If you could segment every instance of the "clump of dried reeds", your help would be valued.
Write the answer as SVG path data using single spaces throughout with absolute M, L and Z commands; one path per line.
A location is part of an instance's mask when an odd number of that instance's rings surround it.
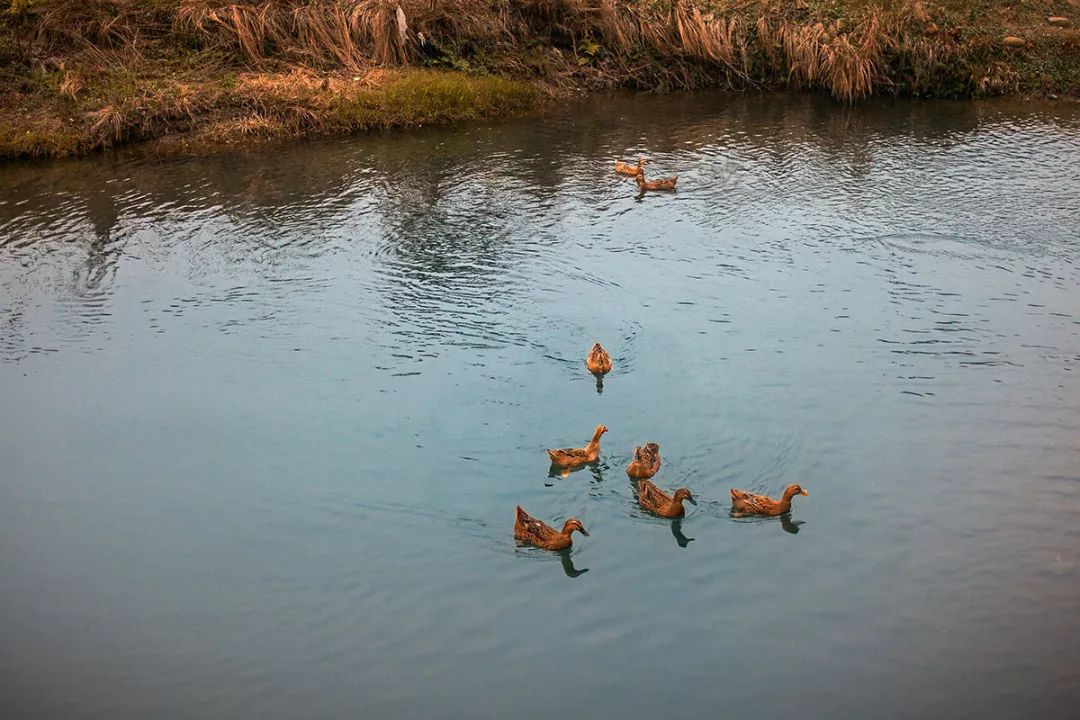
M 507 6 L 475 0 L 315 0 L 306 3 L 292 2 L 223 3 L 210 0 L 182 0 L 173 25 L 177 30 L 194 34 L 213 46 L 239 50 L 249 63 L 258 64 L 275 58 L 317 66 L 339 66 L 354 68 L 372 65 L 402 65 L 414 60 L 419 36 L 450 43 L 464 41 L 492 41 L 502 36 L 509 37 Z
M 765 49 L 765 55 L 772 67 L 781 72 L 785 72 L 789 81 L 800 87 L 827 89 L 837 99 L 849 102 L 872 93 L 882 76 L 882 41 L 880 21 L 873 15 L 852 32 L 844 31 L 840 24 L 817 22 L 810 24 L 801 24 L 784 20 L 775 27 L 764 18 L 758 19 L 757 30 L 759 41 Z

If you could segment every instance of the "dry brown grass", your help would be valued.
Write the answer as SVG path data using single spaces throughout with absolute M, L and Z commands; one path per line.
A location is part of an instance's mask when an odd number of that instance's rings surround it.
M 947 24 L 955 3 L 926 3 L 921 0 L 875 5 L 865 0 L 847 0 L 842 3 L 801 3 L 790 0 L 456 0 L 185 0 L 148 3 L 130 0 L 35 0 L 31 11 L 37 40 L 60 40 L 82 45 L 87 52 L 138 52 L 150 42 L 168 37 L 192 39 L 202 47 L 265 71 L 282 62 L 329 71 L 413 65 L 425 62 L 421 37 L 440 47 L 454 68 L 460 56 L 497 71 L 525 73 L 541 67 L 594 84 L 692 88 L 707 84 L 743 86 L 782 82 L 798 87 L 823 89 L 847 103 L 881 89 L 900 89 L 910 80 L 898 79 L 891 64 L 898 57 L 915 84 L 932 85 L 938 63 L 958 59 L 956 33 L 938 32 L 937 23 Z M 973 92 L 1008 86 L 1008 72 L 997 71 L 969 79 Z M 545 62 L 526 62 L 523 57 L 539 48 L 548 54 Z M 978 63 L 982 69 L 1009 59 L 990 57 Z M 844 19 L 836 19 L 836 8 L 843 8 Z
M 118 107 L 110 105 L 89 113 L 88 118 L 91 122 L 90 133 L 98 138 L 102 144 L 109 145 L 122 139 L 125 126 L 124 114 Z
M 475 0 L 400 0 L 313 0 L 309 3 L 264 1 L 257 3 L 222 3 L 209 0 L 183 0 L 175 17 L 174 29 L 191 33 L 215 47 L 238 50 L 250 63 L 258 65 L 273 59 L 284 59 L 320 67 L 358 68 L 372 65 L 404 65 L 415 59 L 419 33 L 432 40 L 452 43 L 461 41 L 488 42 L 510 38 L 507 6 Z M 405 21 L 404 34 L 397 14 L 400 6 Z
M 79 92 L 85 89 L 86 85 L 84 77 L 78 72 L 68 70 L 64 72 L 64 76 L 60 84 L 59 89 L 60 93 L 72 99 L 76 99 Z

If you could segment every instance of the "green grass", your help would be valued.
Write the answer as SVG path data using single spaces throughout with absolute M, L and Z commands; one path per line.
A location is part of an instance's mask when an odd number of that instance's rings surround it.
M 495 76 L 475 76 L 462 73 L 424 70 L 408 73 L 384 86 L 337 99 L 332 103 L 328 123 L 359 129 L 378 127 L 413 126 L 424 124 L 441 124 L 503 115 L 522 111 L 536 104 L 539 99 L 539 91 L 532 85 Z

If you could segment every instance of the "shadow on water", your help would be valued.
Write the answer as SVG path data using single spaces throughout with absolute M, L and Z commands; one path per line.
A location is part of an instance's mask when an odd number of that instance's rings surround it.
M 563 570 L 567 577 L 572 578 L 579 577 L 590 570 L 587 568 L 577 569 L 574 564 L 571 550 L 566 550 L 559 553 Z
M 553 465 L 549 466 L 548 473 L 549 482 L 544 483 L 546 487 L 552 487 L 556 483 L 552 482 L 557 479 L 567 479 L 575 474 L 588 469 L 591 478 L 591 482 L 597 484 L 602 484 L 604 480 L 604 472 L 611 469 L 603 461 L 599 459 L 593 462 L 581 465 L 571 468 L 560 468 Z
M 686 536 L 682 531 L 682 525 L 683 519 L 679 518 L 671 521 L 671 532 L 680 548 L 685 548 L 695 539 Z
M 806 521 L 792 521 L 790 514 L 785 514 L 780 516 L 781 525 L 784 530 L 785 531 L 791 534 L 797 534 L 800 530 L 800 526 L 804 525 Z
M 756 524 L 775 523 L 777 520 L 784 532 L 791 534 L 797 534 L 801 531 L 801 526 L 806 525 L 805 521 L 792 519 L 791 513 L 787 513 L 777 516 L 741 516 L 734 513 L 729 509 L 725 514 L 727 518 L 734 522 L 752 524 Z
M 515 554 L 520 557 L 524 557 L 536 560 L 545 561 L 558 558 L 562 569 L 565 575 L 570 578 L 576 578 L 588 572 L 590 568 L 576 568 L 573 557 L 573 547 L 560 551 L 553 551 L 541 549 L 515 540 Z

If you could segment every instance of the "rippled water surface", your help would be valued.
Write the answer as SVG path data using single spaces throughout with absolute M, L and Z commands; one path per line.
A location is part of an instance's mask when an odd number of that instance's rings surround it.
M 966 718 L 1073 717 L 1080 694 L 1080 116 L 1075 106 L 894 102 L 846 109 L 817 97 L 698 95 L 606 99 L 541 120 L 358 137 L 197 160 L 163 161 L 132 153 L 0 170 L 0 698 L 13 718 Z M 689 486 L 701 503 L 678 525 L 637 509 L 624 469 L 637 443 L 661 444 L 661 487 Z M 577 515 L 591 533 L 567 556 L 517 549 L 510 536 L 515 503 L 552 522 Z M 809 489 L 789 518 L 749 522 L 728 516 L 730 486 L 777 494 L 791 481 Z M 544 448 L 584 443 L 597 423 L 609 425 L 599 464 L 564 477 L 549 474 Z M 679 173 L 678 193 L 640 198 L 610 165 L 645 153 L 657 174 Z M 612 350 L 616 368 L 600 386 L 582 367 L 595 339 Z

